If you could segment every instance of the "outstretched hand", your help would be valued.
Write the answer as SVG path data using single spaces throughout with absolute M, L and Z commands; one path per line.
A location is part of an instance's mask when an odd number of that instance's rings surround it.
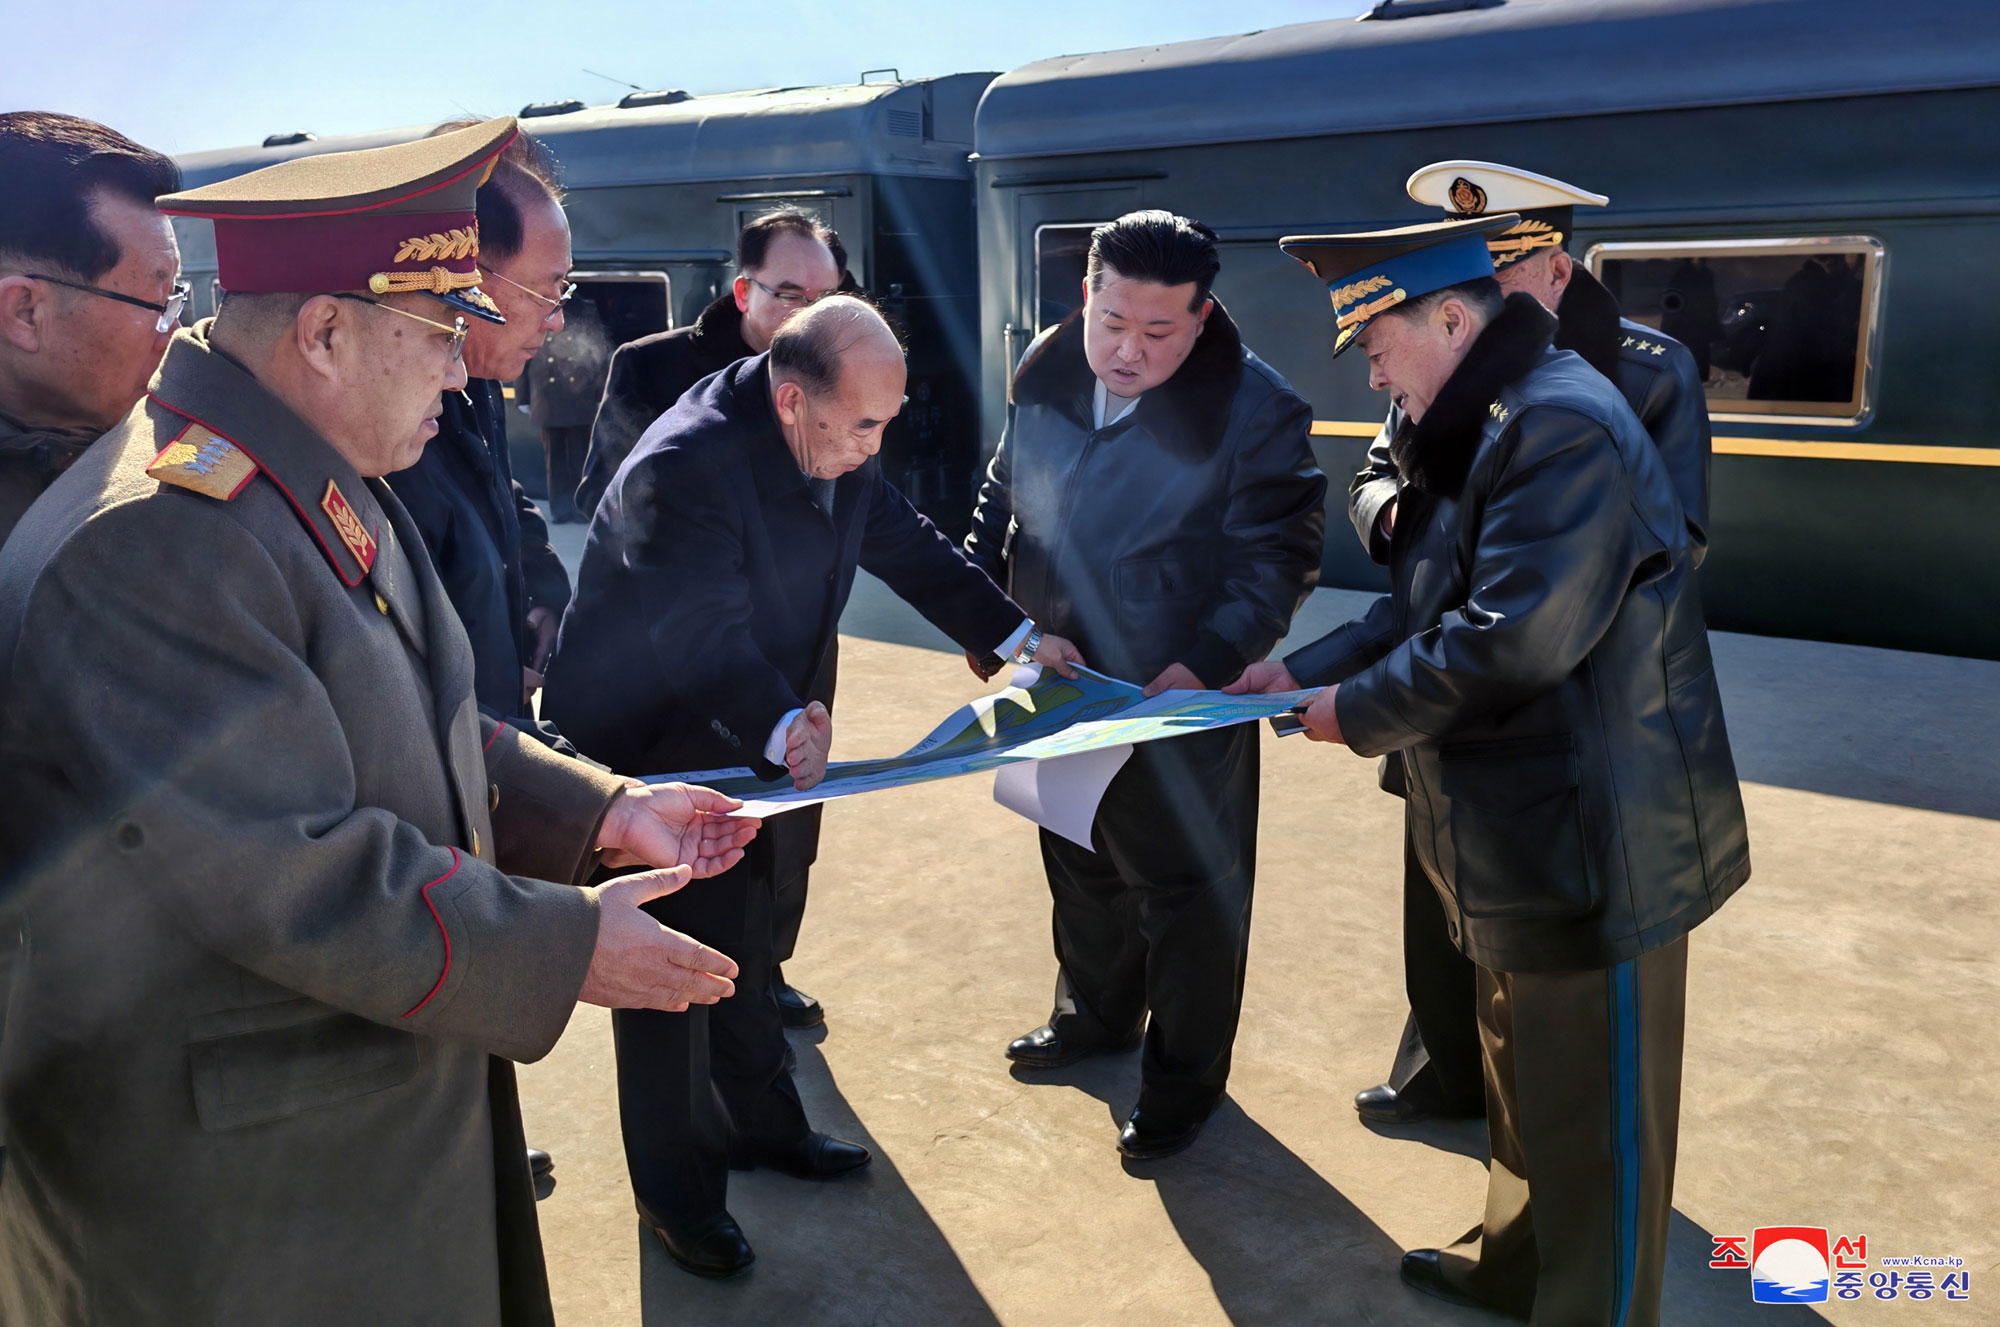
M 671 1012 L 685 1011 L 691 1003 L 711 1004 L 733 994 L 737 965 L 728 957 L 658 923 L 639 905 L 682 888 L 690 878 L 688 866 L 623 876 L 590 890 L 599 903 L 599 928 L 594 952 L 578 1000 L 614 1009 L 650 1009 Z
M 786 749 L 786 764 L 796 789 L 803 791 L 815 786 L 824 776 L 829 756 L 832 731 L 830 714 L 824 703 L 813 701 L 803 708 L 787 730 Z
M 1149 698 L 1169 689 L 1190 690 L 1207 690 L 1201 679 L 1183 664 L 1177 662 L 1167 666 L 1156 678 L 1143 689 L 1142 695 Z
M 1266 660 L 1249 664 L 1237 679 L 1221 689 L 1227 694 L 1260 694 L 1300 690 L 1300 685 L 1282 662 Z
M 689 867 L 697 879 L 720 874 L 741 860 L 744 847 L 755 837 L 761 822 L 752 818 L 731 817 L 728 813 L 741 806 L 741 802 L 706 788 L 675 783 L 631 785 L 616 798 L 604 819 L 598 843 L 604 865 L 613 866 Z

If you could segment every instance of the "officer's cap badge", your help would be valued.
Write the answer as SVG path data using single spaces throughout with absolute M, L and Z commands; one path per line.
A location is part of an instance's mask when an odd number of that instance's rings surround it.
M 1449 204 L 1451 210 L 1461 215 L 1482 215 L 1487 209 L 1487 191 L 1462 176 L 1453 179 L 1449 191 Z

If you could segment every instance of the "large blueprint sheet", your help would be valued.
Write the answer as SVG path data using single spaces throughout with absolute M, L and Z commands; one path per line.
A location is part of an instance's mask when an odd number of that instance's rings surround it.
M 795 790 L 788 779 L 764 782 L 746 769 L 664 775 L 657 778 L 700 783 L 745 801 L 744 814 L 767 816 L 829 800 L 1023 764 L 1116 749 L 1128 750 L 1131 744 L 1262 719 L 1308 702 L 1315 691 L 1234 696 L 1215 691 L 1169 691 L 1145 699 L 1140 687 L 1082 668 L 1075 680 L 1032 666 L 1016 670 L 1010 684 L 957 710 L 926 737 L 898 757 L 830 763 L 825 779 L 810 790 Z M 1104 772 L 1096 792 L 1122 762 L 1122 753 L 1116 760 L 1077 763 Z M 1038 816 L 1003 795 L 1000 800 L 1034 819 Z

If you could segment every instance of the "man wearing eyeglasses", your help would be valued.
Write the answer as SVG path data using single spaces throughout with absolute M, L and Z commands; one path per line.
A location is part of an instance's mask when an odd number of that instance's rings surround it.
M 98 437 L 118 422 L 144 393 L 186 299 L 174 234 L 153 200 L 180 187 L 179 170 L 171 160 L 93 121 L 47 112 L 0 113 L 0 174 L 8 195 L 0 210 L 0 541 L 5 539 L 29 504 Z
M 49 488 L 0 551 L 0 903 L 26 930 L 0 1068 L 10 1159 L 0 1194 L 0 1318 L 11 1323 L 425 1322 L 552 1323 L 512 1064 L 546 1055 L 579 1003 L 673 1012 L 730 995 L 734 962 L 653 922 L 639 905 L 736 865 L 755 828 L 722 817 L 737 804 L 701 789 L 643 787 L 562 755 L 477 711 L 473 653 L 403 504 L 382 481 L 434 445 L 444 396 L 466 385 L 467 321 L 501 316 L 480 290 L 476 188 L 517 129 L 511 117 L 410 144 L 295 159 L 158 200 L 163 212 L 213 221 L 224 304 L 215 318 L 175 333 L 145 400 Z M 598 864 L 660 866 L 597 888 L 583 884 Z

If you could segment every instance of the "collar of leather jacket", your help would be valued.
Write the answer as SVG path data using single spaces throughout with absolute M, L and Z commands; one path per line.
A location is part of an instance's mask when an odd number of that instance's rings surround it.
M 1186 360 L 1167 382 L 1143 395 L 1129 418 L 1142 419 L 1150 431 L 1166 445 L 1197 455 L 1209 454 L 1221 443 L 1243 372 L 1242 343 L 1237 328 L 1218 299 Z M 1090 428 L 1094 377 L 1085 355 L 1082 310 L 1078 309 L 1024 359 L 1010 386 L 1009 400 L 1017 405 L 1057 405 L 1079 410 L 1084 428 Z
M 1621 312 L 1615 297 L 1587 270 L 1578 265 L 1574 270 L 1557 308 L 1558 328 L 1553 341 L 1556 348 L 1575 351 L 1594 369 L 1615 383 L 1621 343 L 1624 333 L 1620 323 Z
M 1519 293 L 1507 297 L 1500 314 L 1479 334 L 1418 425 L 1405 423 L 1391 444 L 1391 455 L 1404 482 L 1435 496 L 1455 499 L 1462 489 L 1489 418 L 1489 409 L 1503 389 L 1529 371 L 1551 344 L 1558 321 L 1531 296 Z

